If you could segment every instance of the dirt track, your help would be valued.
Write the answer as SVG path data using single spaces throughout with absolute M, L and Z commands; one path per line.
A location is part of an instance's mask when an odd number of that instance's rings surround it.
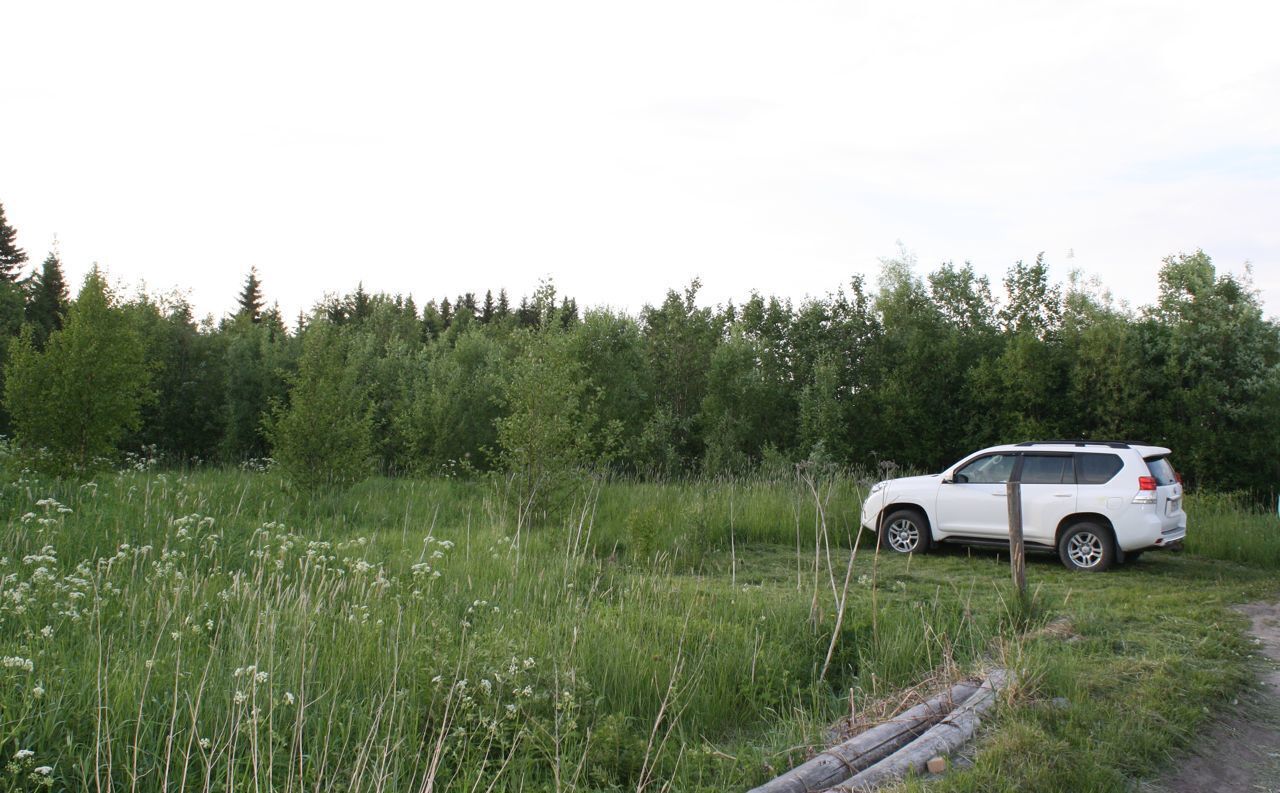
M 1197 750 L 1171 774 L 1142 787 L 1148 793 L 1189 793 L 1238 791 L 1250 793 L 1280 793 L 1280 602 L 1255 602 L 1237 608 L 1252 621 L 1251 633 L 1260 641 L 1259 648 L 1270 660 L 1270 669 L 1263 675 L 1261 688 L 1242 696 L 1238 706 L 1220 717 L 1196 742 Z

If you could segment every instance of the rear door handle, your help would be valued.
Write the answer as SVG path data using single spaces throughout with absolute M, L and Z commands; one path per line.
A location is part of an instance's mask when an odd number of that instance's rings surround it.
M 1056 498 L 1068 498 L 1072 495 L 1069 493 L 1063 493 L 1059 494 L 1054 494 L 1055 499 Z

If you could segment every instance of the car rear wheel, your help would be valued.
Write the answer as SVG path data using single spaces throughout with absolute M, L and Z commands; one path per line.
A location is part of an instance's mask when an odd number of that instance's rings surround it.
M 1058 553 L 1063 564 L 1069 569 L 1093 572 L 1108 570 L 1116 561 L 1116 549 L 1109 531 L 1096 523 L 1082 522 L 1069 527 L 1061 536 L 1058 543 Z
M 906 554 L 926 552 L 929 548 L 931 539 L 927 523 L 919 513 L 912 510 L 900 509 L 892 512 L 883 520 L 880 536 L 880 548 Z

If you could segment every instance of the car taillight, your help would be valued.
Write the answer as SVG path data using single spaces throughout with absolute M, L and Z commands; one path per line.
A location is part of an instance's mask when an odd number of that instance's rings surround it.
M 1131 502 L 1137 504 L 1152 504 L 1156 503 L 1157 497 L 1157 483 L 1155 478 L 1150 476 L 1140 476 L 1138 482 L 1139 490 Z
M 1183 485 L 1183 479 L 1180 473 L 1175 472 L 1175 477 L 1179 485 Z

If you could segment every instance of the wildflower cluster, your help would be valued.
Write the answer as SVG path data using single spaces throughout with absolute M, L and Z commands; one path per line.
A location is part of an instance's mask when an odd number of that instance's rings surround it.
M 56 550 L 50 545 L 44 545 L 40 551 L 23 557 L 21 567 L 12 572 L 5 572 L 11 566 L 8 559 L 0 559 L 0 634 L 10 617 L 37 620 L 46 624 L 54 617 L 63 617 L 76 622 L 81 621 L 83 604 L 93 596 L 93 572 L 89 562 L 81 562 L 70 573 L 62 574 L 58 572 L 59 561 Z
M 48 765 L 36 765 L 35 752 L 29 749 L 19 749 L 4 766 L 5 773 L 11 779 L 8 787 L 20 789 L 16 783 L 25 782 L 36 789 L 52 787 L 54 783 L 53 776 L 53 767 Z
M 23 524 L 34 524 L 41 530 L 61 524 L 65 515 L 70 514 L 74 511 L 50 496 L 36 501 L 36 506 L 39 512 L 31 511 L 24 514 L 20 519 Z

